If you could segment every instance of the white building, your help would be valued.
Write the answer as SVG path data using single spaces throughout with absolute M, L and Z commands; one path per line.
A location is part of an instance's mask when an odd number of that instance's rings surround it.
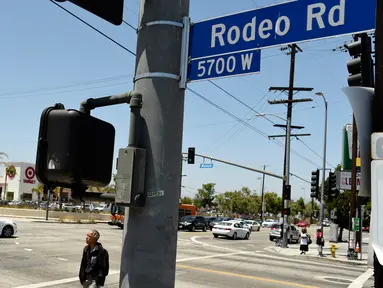
M 0 175 L 0 189 L 1 199 L 10 201 L 15 200 L 32 200 L 37 201 L 38 193 L 32 193 L 32 189 L 37 187 L 39 183 L 36 176 L 35 169 L 35 164 L 22 162 L 0 162 L 1 166 Z M 8 167 L 8 172 L 6 176 L 6 170 Z M 4 194 L 5 190 L 7 193 L 6 197 Z

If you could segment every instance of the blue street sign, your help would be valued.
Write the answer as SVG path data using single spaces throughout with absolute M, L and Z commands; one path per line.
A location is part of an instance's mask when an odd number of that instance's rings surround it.
M 192 60 L 189 65 L 188 72 L 188 77 L 189 81 L 205 80 L 207 79 L 227 77 L 229 76 L 256 73 L 260 72 L 261 52 L 260 50 L 253 50 L 255 51 L 243 52 L 237 53 L 220 56 L 216 56 L 197 60 Z
M 191 26 L 190 45 L 190 58 L 193 59 L 244 51 L 250 51 L 256 49 L 331 37 L 374 30 L 376 17 L 376 0 L 297 0 L 274 5 L 195 23 Z
M 200 168 L 213 168 L 213 163 L 201 163 L 200 166 Z

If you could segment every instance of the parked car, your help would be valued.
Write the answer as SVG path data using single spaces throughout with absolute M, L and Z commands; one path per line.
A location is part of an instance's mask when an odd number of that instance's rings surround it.
M 368 227 L 362 227 L 362 231 L 364 232 L 368 232 L 369 234 L 369 228 L 371 227 L 366 226 Z
M 196 230 L 203 230 L 204 232 L 207 231 L 208 224 L 203 216 L 185 216 L 179 220 L 179 222 L 178 226 L 179 230 L 187 230 L 193 232 Z
M 329 227 L 330 226 L 330 222 L 328 220 L 324 220 L 323 223 L 322 223 L 324 227 Z
M 3 237 L 11 237 L 17 233 L 17 224 L 14 222 L 8 219 L 0 219 L 0 235 Z
M 245 239 L 249 239 L 250 235 L 250 232 L 248 228 L 243 227 L 243 226 L 240 222 L 228 221 L 219 222 L 219 223 L 213 227 L 212 231 L 214 238 L 218 238 L 219 236 L 223 236 L 231 238 L 235 240 L 239 238 Z
M 303 228 L 310 227 L 310 224 L 308 222 L 304 221 L 299 221 L 297 224 L 298 227 Z
M 287 235 L 288 243 L 294 243 L 292 242 L 298 243 L 299 239 L 300 233 L 293 225 L 288 224 L 287 231 Z M 283 225 L 279 224 L 275 224 L 271 226 L 269 234 L 269 239 L 270 241 L 274 241 L 279 238 L 281 237 L 281 231 L 282 233 L 281 226 Z
M 246 221 L 243 221 L 251 226 L 251 230 L 254 231 L 260 231 L 260 226 L 261 226 L 259 222 L 252 220 L 244 220 Z

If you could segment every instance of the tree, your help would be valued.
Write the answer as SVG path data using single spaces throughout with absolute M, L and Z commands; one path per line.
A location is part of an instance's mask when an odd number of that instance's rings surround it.
M 194 200 L 196 206 L 200 208 L 203 207 L 209 206 L 209 207 L 213 206 L 213 202 L 215 198 L 215 183 L 206 183 L 208 184 L 203 184 L 201 189 L 198 189 L 197 193 Z
M 261 203 L 260 197 L 256 193 L 252 193 L 248 187 L 244 187 L 240 190 L 228 191 L 223 194 L 217 195 L 215 199 L 215 203 L 218 208 L 221 212 L 240 214 L 246 214 L 250 215 L 252 214 L 256 214 L 260 211 Z
M 38 186 L 31 189 L 32 193 L 37 193 L 38 199 L 38 207 L 40 207 L 40 199 L 42 194 L 43 196 L 44 192 L 44 185 L 40 183 L 39 185 L 38 183 Z
M 319 211 L 319 207 L 317 203 L 314 200 L 314 204 L 312 206 L 312 201 L 308 202 L 310 203 L 307 203 L 303 212 L 303 215 L 306 217 L 311 217 L 311 216 L 313 213 L 313 211 Z
M 266 211 L 270 213 L 277 214 L 281 213 L 282 211 L 283 206 L 282 205 L 282 198 L 278 196 L 275 192 L 266 192 L 264 195 L 264 200 L 266 204 Z
M 187 196 L 181 198 L 181 203 L 184 204 L 193 204 L 193 199 L 189 197 L 185 197 Z

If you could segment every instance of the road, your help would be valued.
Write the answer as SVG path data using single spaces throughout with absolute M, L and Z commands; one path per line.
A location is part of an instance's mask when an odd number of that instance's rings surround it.
M 176 287 L 181 288 L 191 287 L 195 288 L 232 287 L 301 287 L 305 288 L 322 287 L 345 287 L 366 270 L 366 267 L 352 267 L 339 264 L 322 262 L 312 262 L 302 258 L 287 259 L 265 251 L 264 248 L 270 246 L 267 229 L 263 229 L 259 232 L 253 232 L 250 240 L 242 240 L 214 239 L 210 232 L 179 232 L 177 262 Z M 103 224 L 92 225 L 84 224 L 68 224 L 52 223 L 23 219 L 13 219 L 18 223 L 19 231 L 17 237 L 9 239 L 0 238 L 0 267 L 1 275 L 0 288 L 81 287 L 78 282 L 78 269 L 86 233 L 92 226 L 99 230 L 101 235 L 100 241 L 108 249 L 110 256 L 110 274 L 105 287 L 118 287 L 118 277 L 122 236 L 122 230 Z

